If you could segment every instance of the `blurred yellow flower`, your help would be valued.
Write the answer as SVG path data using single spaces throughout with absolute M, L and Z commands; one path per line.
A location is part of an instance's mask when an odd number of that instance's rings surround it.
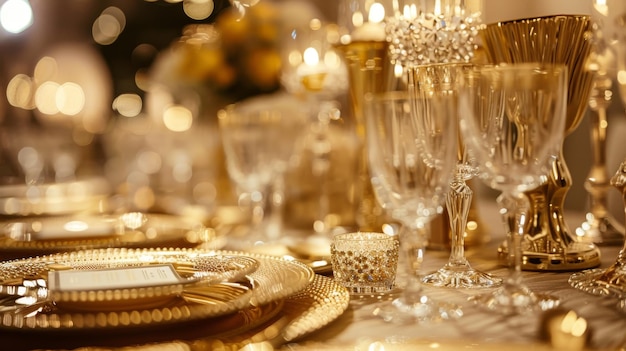
M 220 13 L 213 25 L 200 25 L 189 27 L 181 39 L 180 52 L 182 56 L 180 60 L 179 73 L 182 79 L 195 84 L 201 84 L 214 93 L 221 95 L 228 102 L 234 102 L 255 95 L 274 92 L 280 89 L 281 58 L 280 43 L 281 19 L 275 6 L 269 2 L 261 2 L 247 9 L 242 15 L 236 8 L 229 8 Z

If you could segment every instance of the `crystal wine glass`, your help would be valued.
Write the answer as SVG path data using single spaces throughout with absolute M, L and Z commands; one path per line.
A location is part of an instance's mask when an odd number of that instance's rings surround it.
M 474 269 L 465 255 L 465 233 L 469 213 L 473 197 L 473 190 L 466 182 L 475 177 L 478 171 L 476 160 L 465 145 L 463 138 L 459 135 L 458 150 L 457 154 L 458 160 L 446 199 L 446 206 L 450 223 L 451 243 L 450 255 L 447 263 L 436 271 L 426 275 L 422 280 L 425 284 L 441 287 L 460 288 L 484 288 L 497 287 L 502 283 L 502 279 L 481 271 Z M 472 65 L 459 64 L 459 70 L 472 70 Z
M 521 243 L 528 226 L 529 201 L 524 192 L 536 188 L 545 180 L 558 152 L 564 135 L 563 131 L 566 116 L 567 74 L 566 66 L 560 65 L 526 63 L 496 66 L 478 66 L 469 74 L 461 91 L 461 108 L 464 112 L 461 116 L 461 130 L 468 147 L 475 153 L 480 169 L 479 178 L 492 188 L 502 192 L 497 199 L 506 229 L 509 252 L 509 274 L 502 286 L 493 292 L 472 296 L 473 300 L 482 307 L 503 314 L 515 314 L 558 307 L 559 301 L 556 297 L 534 293 L 523 283 L 521 266 L 522 250 Z
M 454 79 L 449 79 L 455 75 L 457 66 L 444 64 L 418 67 L 411 70 L 408 90 L 389 92 L 367 96 L 365 107 L 367 146 L 371 171 L 371 180 L 377 200 L 388 214 L 401 224 L 400 243 L 408 270 L 405 275 L 408 281 L 400 297 L 376 309 L 376 314 L 389 322 L 426 322 L 462 316 L 462 312 L 458 306 L 435 301 L 424 293 L 418 272 L 426 241 L 428 222 L 442 212 L 450 178 L 455 166 L 457 142 L 457 96 L 450 91 L 456 89 Z
M 249 203 L 251 211 L 250 230 L 246 238 L 237 242 L 243 247 L 278 241 L 282 223 L 267 222 L 268 198 L 273 186 L 280 182 L 289 166 L 292 156 L 298 152 L 300 138 L 307 125 L 309 116 L 307 105 L 291 94 L 277 93 L 277 94 L 261 96 L 230 105 L 219 111 L 218 118 L 226 160 L 228 174 L 238 189 L 240 205 Z

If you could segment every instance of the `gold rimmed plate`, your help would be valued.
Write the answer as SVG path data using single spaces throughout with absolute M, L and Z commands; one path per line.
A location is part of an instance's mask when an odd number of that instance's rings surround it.
M 272 345 L 276 348 L 286 343 L 292 342 L 328 325 L 344 313 L 349 305 L 350 296 L 347 290 L 335 282 L 332 278 L 316 275 L 306 288 L 298 292 L 263 305 L 246 307 L 231 314 L 203 320 L 199 323 L 182 323 L 162 329 L 156 334 L 153 329 L 142 332 L 127 328 L 98 330 L 94 333 L 73 333 L 70 337 L 22 338 L 14 330 L 0 331 L 0 336 L 5 346 L 15 349 L 68 349 L 121 351 L 133 347 L 152 347 L 156 349 L 198 349 L 210 345 L 222 346 L 230 350 L 241 349 L 249 344 Z M 114 331 L 116 337 L 110 337 L 110 333 L 104 331 Z
M 113 329 L 133 327 L 152 327 L 215 317 L 234 312 L 252 305 L 264 305 L 284 298 L 305 288 L 313 281 L 314 274 L 310 268 L 301 263 L 268 256 L 229 251 L 182 249 L 126 249 L 122 248 L 78 251 L 0 263 L 0 328 L 16 330 L 72 330 Z M 182 281 L 174 284 L 159 285 L 144 289 L 140 287 L 126 287 L 119 289 L 72 289 L 58 301 L 53 300 L 59 296 L 47 288 L 48 274 L 72 270 L 80 272 L 103 269 L 106 276 L 106 270 L 137 266 L 164 269 L 172 266 Z
M 51 254 L 59 252 L 116 247 L 180 247 L 189 248 L 201 245 L 213 249 L 218 249 L 223 245 L 214 230 L 193 219 L 165 214 L 134 212 L 104 215 L 90 214 L 67 216 L 14 218 L 0 222 L 0 259 L 10 259 Z
M 25 216 L 39 216 L 62 215 L 98 209 L 110 194 L 110 184 L 104 177 L 92 177 L 66 182 L 59 182 L 39 184 L 24 184 L 23 179 L 3 177 L 0 181 L 0 216 L 20 217 Z

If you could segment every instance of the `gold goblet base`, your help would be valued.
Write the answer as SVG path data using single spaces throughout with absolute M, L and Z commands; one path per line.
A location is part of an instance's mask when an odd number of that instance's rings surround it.
M 524 250 L 522 253 L 522 270 L 531 271 L 573 271 L 586 270 L 601 265 L 599 248 L 593 244 L 581 243 L 575 243 L 571 243 L 561 252 L 552 253 L 540 252 L 535 252 Z M 508 258 L 509 256 L 507 244 L 503 242 L 498 249 L 498 260 L 503 265 L 508 265 Z

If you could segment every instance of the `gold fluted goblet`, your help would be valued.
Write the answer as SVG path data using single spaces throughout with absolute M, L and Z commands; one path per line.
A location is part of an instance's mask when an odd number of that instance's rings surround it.
M 484 47 L 485 56 L 488 61 L 495 64 L 532 62 L 565 64 L 568 68 L 567 116 L 563 132 L 566 137 L 577 128 L 583 118 L 593 81 L 594 74 L 585 69 L 586 61 L 592 50 L 590 17 L 585 15 L 558 15 L 515 20 L 486 25 L 480 33 Z M 562 148 L 545 181 L 537 188 L 526 193 L 530 200 L 529 219 L 524 229 L 522 270 L 550 271 L 581 270 L 596 267 L 600 264 L 600 251 L 595 244 L 582 241 L 571 232 L 565 220 L 563 210 L 565 197 L 572 184 L 572 178 L 564 158 Z M 509 248 L 504 243 L 499 249 L 499 256 L 502 261 L 506 260 Z

